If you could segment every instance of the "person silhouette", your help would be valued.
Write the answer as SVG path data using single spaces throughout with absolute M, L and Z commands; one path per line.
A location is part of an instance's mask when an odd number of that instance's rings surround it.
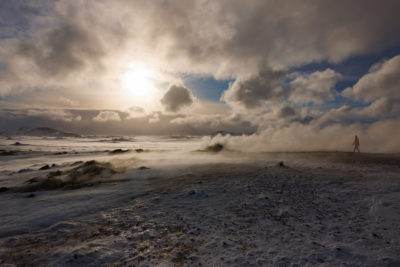
M 354 153 L 357 149 L 358 152 L 360 152 L 359 147 L 360 143 L 357 135 L 356 135 L 353 143 L 354 147 L 354 151 L 353 151 Z

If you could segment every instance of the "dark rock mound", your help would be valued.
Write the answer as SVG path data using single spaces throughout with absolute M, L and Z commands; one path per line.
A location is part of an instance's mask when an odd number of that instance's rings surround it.
M 142 170 L 144 170 L 151 169 L 145 166 L 142 166 L 137 169 Z
M 110 176 L 116 174 L 117 172 L 116 170 L 112 168 L 111 164 L 107 163 L 100 163 L 93 160 L 86 162 L 79 166 L 69 171 L 69 172 L 68 176 L 70 177 L 70 181 L 74 183 L 79 183 L 84 182 L 90 180 L 94 178 L 98 178 Z
M 50 169 L 50 166 L 46 164 L 47 165 L 45 165 L 38 169 L 41 170 L 45 170 Z
M 213 145 L 207 146 L 204 150 L 200 150 L 206 152 L 211 152 L 216 153 L 221 151 L 224 150 L 224 145 L 218 143 Z
M 126 138 L 120 137 L 118 138 L 112 138 L 112 140 L 110 141 L 115 142 L 129 142 L 133 140 Z
M 48 173 L 47 177 L 37 177 L 30 179 L 26 181 L 29 185 L 21 188 L 16 191 L 30 192 L 46 190 L 67 189 L 77 189 L 90 186 L 101 183 L 100 178 L 106 178 L 111 176 L 119 172 L 108 163 L 100 163 L 96 161 L 92 160 L 82 163 L 76 167 L 69 170 L 63 171 L 58 170 Z
M 121 149 L 116 149 L 108 153 L 113 154 L 118 154 L 125 153 L 131 151 L 129 149 L 125 150 Z
M 19 142 L 15 142 L 14 144 L 11 144 L 15 146 L 20 146 L 25 145 Z
M 137 153 L 151 152 L 150 151 L 150 150 L 140 148 L 133 150 Z
M 14 155 L 18 152 L 20 151 L 10 151 L 0 150 L 0 156 L 10 156 Z
M 285 162 L 281 161 L 277 163 L 276 166 L 276 167 L 285 168 L 289 168 L 283 163 Z
M 40 180 L 40 178 L 34 178 L 30 179 L 24 183 L 31 183 L 32 185 L 22 188 L 23 193 L 24 192 L 32 192 L 36 191 L 53 190 L 58 189 L 63 187 L 67 184 L 62 180 L 57 178 L 51 177 L 50 177 Z

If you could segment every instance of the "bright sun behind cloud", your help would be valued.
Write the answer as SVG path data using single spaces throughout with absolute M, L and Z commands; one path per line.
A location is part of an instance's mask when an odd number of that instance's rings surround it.
M 131 99 L 136 102 L 146 103 L 150 103 L 155 101 L 157 96 L 157 91 L 155 87 L 154 81 L 155 77 L 155 72 L 150 68 L 144 65 L 136 64 L 132 64 L 129 68 L 127 72 L 123 75 L 121 80 L 124 87 L 128 92 L 129 96 L 133 98 Z

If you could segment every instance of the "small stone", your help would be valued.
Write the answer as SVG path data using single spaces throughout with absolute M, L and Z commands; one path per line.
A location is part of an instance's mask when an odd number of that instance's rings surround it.
M 277 166 L 281 167 L 285 167 L 284 163 L 285 162 L 281 161 L 277 163 Z

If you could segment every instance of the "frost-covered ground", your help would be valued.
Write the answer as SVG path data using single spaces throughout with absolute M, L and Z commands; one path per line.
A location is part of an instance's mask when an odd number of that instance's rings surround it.
M 195 151 L 204 148 L 204 140 L 196 138 L 97 138 L 50 138 L 15 137 L 11 140 L 3 138 L 0 142 L 0 265 L 57 266 L 245 266 L 400 266 L 400 155 L 370 154 L 358 154 L 339 152 L 288 153 L 243 153 L 228 151 L 213 153 Z

